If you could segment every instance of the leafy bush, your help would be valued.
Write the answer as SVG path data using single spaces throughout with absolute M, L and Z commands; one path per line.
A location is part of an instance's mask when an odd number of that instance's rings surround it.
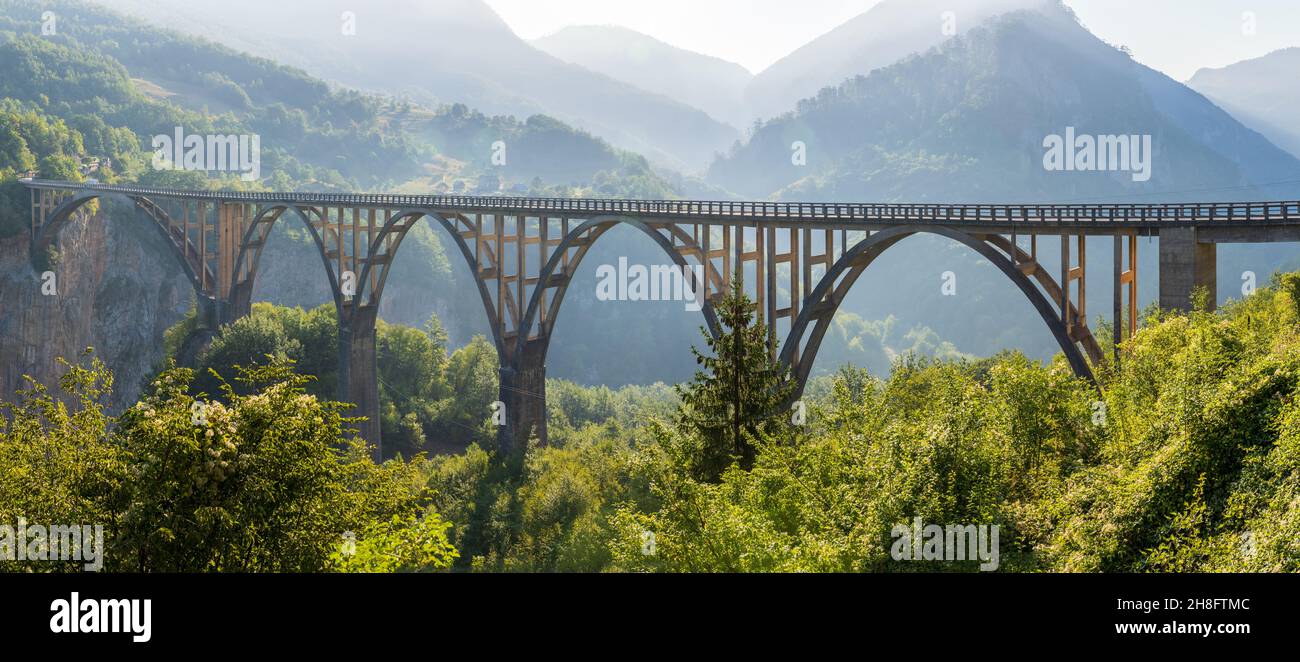
M 363 442 L 345 434 L 344 404 L 319 399 L 305 392 L 306 377 L 294 375 L 285 361 L 241 373 L 247 395 L 225 386 L 224 401 L 207 402 L 191 396 L 192 370 L 171 368 L 162 372 L 142 400 L 116 420 L 105 414 L 101 402 L 111 389 L 112 377 L 97 360 L 86 366 L 70 366 L 61 383 L 69 406 L 36 385 L 16 403 L 5 406 L 7 423 L 0 431 L 0 516 L 5 522 L 102 525 L 106 533 L 106 568 L 115 571 L 180 571 L 307 572 L 334 570 L 432 570 L 448 567 L 458 554 L 446 538 L 446 526 L 429 505 L 423 462 L 374 464 Z M 0 561 L 4 570 L 71 570 L 80 565 Z M 340 551 L 345 540 L 355 542 L 355 550 Z

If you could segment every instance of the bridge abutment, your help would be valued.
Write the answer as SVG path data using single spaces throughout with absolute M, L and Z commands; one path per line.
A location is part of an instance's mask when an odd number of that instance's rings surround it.
M 1199 287 L 1207 288 L 1209 295 L 1209 310 L 1215 309 L 1217 290 L 1217 252 L 1215 243 L 1199 241 L 1198 228 L 1189 226 L 1163 228 L 1159 229 L 1159 304 L 1161 308 L 1184 311 L 1191 310 L 1194 290 Z
M 499 372 L 499 400 L 504 409 L 504 425 L 498 428 L 498 445 L 503 456 L 508 457 L 524 450 L 533 436 L 543 445 L 547 442 L 545 345 L 543 341 L 528 343 L 516 362 L 503 362 Z

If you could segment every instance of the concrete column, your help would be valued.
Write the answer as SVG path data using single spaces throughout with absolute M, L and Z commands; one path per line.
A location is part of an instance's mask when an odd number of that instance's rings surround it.
M 1196 227 L 1172 227 L 1159 229 L 1159 303 L 1161 308 L 1187 311 L 1191 309 L 1193 290 L 1198 287 L 1206 287 L 1210 296 L 1210 310 L 1214 309 L 1217 299 L 1217 255 L 1215 243 L 1199 243 Z
M 503 457 L 523 452 L 531 438 L 535 436 L 540 444 L 546 445 L 547 439 L 544 356 L 546 349 L 546 340 L 529 342 L 522 354 L 512 366 L 503 361 L 503 366 L 499 371 L 499 401 L 505 405 L 505 425 L 498 428 L 498 444 Z
M 191 333 L 183 340 L 176 357 L 178 366 L 193 368 L 197 366 L 199 358 L 210 346 L 216 335 L 212 329 L 198 328 Z
M 223 306 L 220 301 L 204 296 L 200 295 L 196 297 L 197 328 L 201 328 L 216 331 L 220 326 Z
M 221 307 L 221 324 L 228 324 L 247 316 L 251 313 L 251 295 L 254 281 L 250 279 L 233 287 L 230 292 L 228 302 Z
M 196 324 L 194 329 L 183 339 L 176 358 L 178 365 L 186 367 L 195 367 L 201 354 L 207 351 L 218 331 L 220 324 L 221 307 L 218 302 L 200 295 L 197 299 L 196 306 Z
M 366 306 L 352 311 L 351 319 L 340 327 L 339 342 L 339 400 L 355 405 L 349 415 L 365 417 L 366 420 L 358 423 L 359 436 L 371 445 L 376 462 L 382 461 L 382 449 L 378 384 L 376 340 L 376 311 L 374 307 Z

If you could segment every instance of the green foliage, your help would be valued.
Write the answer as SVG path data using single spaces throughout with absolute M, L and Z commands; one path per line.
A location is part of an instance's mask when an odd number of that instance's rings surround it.
M 630 386 L 614 389 L 604 386 L 582 386 L 566 380 L 547 380 L 548 432 L 554 443 L 563 444 L 568 435 L 577 433 L 592 425 L 623 425 L 653 417 L 663 419 L 671 417 L 680 403 L 675 389 L 662 383 L 645 386 Z
M 113 387 L 112 375 L 87 350 L 85 362 L 75 365 L 61 362 L 68 370 L 60 380 L 58 395 L 50 392 L 42 385 L 31 381 L 15 403 L 0 403 L 0 522 L 15 527 L 21 517 L 30 525 L 110 525 L 118 518 L 123 506 L 122 489 L 129 478 L 126 453 L 107 431 L 111 422 L 103 404 Z M 79 561 L 55 563 L 8 561 L 0 558 L 0 571 L 80 571 L 84 564 Z
M 648 487 L 635 469 L 635 455 L 626 440 L 640 438 L 639 432 L 593 425 L 571 434 L 564 445 L 530 449 L 521 473 L 474 446 L 461 455 L 435 457 L 431 461 L 428 486 L 434 494 L 434 507 L 457 523 L 451 537 L 455 545 L 467 553 L 459 559 L 463 567 L 480 571 L 567 572 L 594 572 L 610 569 L 617 532 L 611 524 L 620 507 L 650 499 Z
M 609 544 L 612 537 L 607 524 L 611 501 L 624 499 L 633 477 L 628 474 L 628 447 L 616 439 L 606 438 L 572 443 L 561 449 L 531 455 L 526 463 L 524 481 L 517 493 L 519 533 L 503 565 L 503 569 L 519 571 L 587 571 L 604 567 L 610 562 Z
M 40 112 L 30 106 L 5 98 L 0 92 L 0 238 L 15 235 L 28 230 L 31 222 L 31 193 L 15 180 L 33 170 L 74 181 L 82 180 L 79 168 L 81 158 L 86 155 L 82 135 L 63 121 Z
M 504 473 L 482 452 L 436 459 L 429 481 L 439 509 L 468 524 L 452 532 L 467 567 L 483 570 L 738 572 L 974 571 L 979 562 L 957 561 L 920 564 L 891 557 L 892 528 L 919 518 L 928 523 L 998 525 L 1001 571 L 1300 571 L 1300 414 L 1300 276 L 1285 275 L 1268 288 L 1217 313 L 1150 313 L 1136 337 L 1125 343 L 1119 371 L 1105 371 L 1101 393 L 1073 375 L 1061 358 L 1046 367 L 1013 352 L 978 361 L 941 361 L 906 355 L 896 360 L 888 380 L 850 369 L 808 388 L 808 428 L 794 444 L 791 431 L 753 435 L 754 455 L 750 470 L 729 462 L 717 477 L 700 474 L 697 454 L 710 430 L 655 422 L 634 426 L 609 390 L 556 387 L 552 408 L 583 425 L 568 426 L 559 445 L 530 449 L 522 475 Z
M 910 360 L 898 362 L 889 381 L 861 380 L 852 372 L 841 375 L 828 399 L 808 413 L 813 429 L 801 443 L 766 443 L 760 446 L 752 471 L 729 469 L 717 485 L 701 482 L 680 470 L 670 454 L 648 450 L 645 459 L 660 507 L 649 511 L 625 510 L 618 521 L 623 534 L 617 566 L 628 570 L 846 572 L 926 569 L 889 558 L 891 527 L 921 517 L 925 522 L 997 524 L 1002 528 L 1003 567 L 1025 567 L 1029 546 L 1019 541 L 1020 509 L 1051 491 L 1049 487 L 1078 456 L 1078 449 L 1066 441 L 1078 435 L 1088 402 L 1071 375 L 1042 369 L 1020 357 L 1008 357 L 987 377 L 973 365 Z M 1036 427 L 1024 429 L 1014 414 L 1056 397 L 1059 406 L 1037 413 Z M 654 534 L 656 554 L 646 555 L 641 544 L 646 531 Z M 1044 459 L 1043 446 L 1061 448 L 1051 463 Z M 954 562 L 952 569 L 970 569 L 971 563 Z M 662 430 L 666 438 L 681 433 Z
M 426 450 L 459 451 L 474 441 L 487 442 L 493 433 L 485 428 L 490 403 L 497 399 L 496 351 L 481 336 L 449 355 L 446 334 L 435 316 L 424 330 L 378 322 L 376 346 L 379 373 L 381 429 L 387 456 L 410 456 Z M 195 391 L 221 393 L 222 378 L 236 374 L 236 368 L 264 364 L 270 359 L 292 361 L 300 373 L 316 378 L 305 388 L 316 397 L 332 397 L 337 391 L 337 320 L 332 303 L 308 311 L 257 302 L 249 315 L 221 328 L 198 362 Z M 193 321 L 186 318 L 167 334 L 170 339 L 193 327 Z M 246 392 L 250 386 L 234 385 L 236 392 Z
M 352 548 L 344 547 L 331 556 L 340 571 L 377 573 L 414 572 L 448 569 L 459 554 L 449 541 L 446 534 L 451 525 L 443 520 L 436 512 L 430 512 L 421 517 L 412 515 L 405 518 L 395 515 L 392 520 L 379 526 L 372 524 L 360 541 L 352 542 Z
M 678 389 L 682 402 L 677 424 L 692 434 L 681 437 L 688 445 L 679 450 L 693 465 L 693 472 L 704 480 L 717 481 L 728 466 L 734 463 L 747 469 L 753 465 L 756 442 L 788 431 L 785 406 L 791 399 L 796 386 L 770 355 L 767 343 L 767 328 L 756 320 L 754 306 L 740 285 L 728 292 L 717 306 L 721 331 L 717 337 L 703 330 L 709 352 L 704 354 L 692 346 L 692 352 L 702 369 L 696 373 L 692 382 Z M 738 284 L 742 275 L 738 272 L 735 277 Z
M 309 382 L 286 371 L 296 324 L 310 329 L 310 313 L 260 309 L 261 315 L 284 315 L 278 326 L 250 322 L 243 342 L 266 343 L 286 356 L 228 386 L 195 417 L 195 387 L 190 370 L 166 369 L 141 402 L 115 423 L 98 405 L 112 382 L 101 366 L 71 367 L 64 383 L 69 408 L 37 386 L 5 410 L 9 421 L 0 433 L 0 517 L 107 523 L 111 568 L 126 570 L 339 570 L 389 572 L 432 570 L 754 572 L 973 571 L 979 561 L 917 563 L 892 558 L 892 528 L 912 522 L 999 526 L 1001 571 L 1295 572 L 1300 564 L 1300 276 L 1284 275 L 1242 302 L 1186 315 L 1151 311 L 1139 333 L 1123 345 L 1121 365 L 1104 370 L 1101 391 L 1074 376 L 1061 358 L 1046 367 L 1013 352 L 974 362 L 900 357 L 887 380 L 851 368 L 808 389 L 808 424 L 798 435 L 782 424 L 745 431 L 753 464 L 732 462 L 731 437 L 723 434 L 727 463 L 716 475 L 699 470 L 711 427 L 668 426 L 673 404 L 666 389 L 611 391 L 553 382 L 557 435 L 549 447 L 529 447 L 521 469 L 472 444 L 463 452 L 375 467 L 360 443 L 343 438 L 343 406 L 309 394 Z M 448 357 L 437 324 L 424 331 L 390 329 L 383 343 L 394 381 L 414 389 L 440 368 L 445 381 L 423 384 L 422 398 L 490 390 L 491 375 L 471 368 L 493 353 L 482 340 Z M 732 368 L 718 361 L 682 399 L 725 396 L 708 381 Z M 743 306 L 732 301 L 722 318 L 746 333 Z M 765 375 L 762 363 L 738 362 Z
M 1278 550 L 1294 549 L 1292 542 L 1275 536 L 1293 536 L 1296 511 L 1294 471 L 1287 468 L 1294 451 L 1288 436 L 1300 372 L 1297 306 L 1288 286 L 1295 276 L 1284 276 L 1266 289 L 1217 313 L 1195 312 L 1188 316 L 1161 314 L 1125 346 L 1123 368 L 1107 387 L 1109 435 L 1101 449 L 1102 463 L 1076 473 L 1057 501 L 1045 506 L 1044 513 L 1055 521 L 1054 532 L 1043 546 L 1056 567 L 1069 570 L 1159 570 L 1296 569 L 1296 556 L 1277 555 Z
M 347 184 L 349 179 L 371 186 L 407 179 L 430 151 L 387 124 L 381 100 L 349 91 L 338 91 L 300 71 L 230 50 L 214 43 L 155 28 L 83 2 L 6 0 L 0 3 L 0 61 L 12 64 L 0 72 L 0 97 L 25 101 L 65 120 L 82 132 L 93 155 L 112 157 L 117 170 L 140 175 L 149 156 L 138 152 L 150 137 L 182 125 L 188 133 L 255 133 L 262 136 L 264 173 L 287 171 L 294 180 L 314 185 Z M 41 13 L 48 9 L 77 20 L 60 22 L 58 34 L 39 38 Z M 138 89 L 143 84 L 161 88 L 168 101 L 150 99 Z
M 293 375 L 282 361 L 243 373 L 240 380 L 254 395 L 243 395 L 226 386 L 223 401 L 206 402 L 190 396 L 191 370 L 165 370 L 142 400 L 122 417 L 121 430 L 130 462 L 129 505 L 114 544 L 130 550 L 128 566 L 144 571 L 318 571 L 326 568 L 345 531 L 374 531 L 369 522 L 418 513 L 420 491 L 411 489 L 411 476 L 419 466 L 396 463 L 380 467 L 371 463 L 364 442 L 344 437 L 343 405 L 321 401 L 305 392 L 306 378 Z
M 475 336 L 469 344 L 453 352 L 446 364 L 445 377 L 447 392 L 453 394 L 451 400 L 440 409 L 442 413 L 433 434 L 452 440 L 475 440 L 484 441 L 494 438 L 495 429 L 488 430 L 488 420 L 491 403 L 496 401 L 498 396 L 498 359 L 495 347 L 483 336 Z
M 286 361 L 240 373 L 248 395 L 224 385 L 224 401 L 209 401 L 191 395 L 192 370 L 164 369 L 143 399 L 116 420 L 105 414 L 101 403 L 111 390 L 112 378 L 99 361 L 72 367 L 61 380 L 63 401 L 36 385 L 22 393 L 18 402 L 4 405 L 6 423 L 0 434 L 0 522 L 104 526 L 106 568 L 113 571 L 212 571 L 277 572 L 434 570 L 448 567 L 457 554 L 446 538 L 447 526 L 429 506 L 423 462 L 374 464 L 364 443 L 345 435 L 344 404 L 321 400 L 305 392 L 306 377 L 295 375 Z M 83 563 L 1 562 L 0 570 L 77 570 Z M 355 550 L 340 551 L 344 541 L 355 542 Z

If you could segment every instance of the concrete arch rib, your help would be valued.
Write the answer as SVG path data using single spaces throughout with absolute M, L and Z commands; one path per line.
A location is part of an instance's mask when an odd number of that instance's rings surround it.
M 835 314 L 848 291 L 867 267 L 886 250 L 905 238 L 918 234 L 927 233 L 945 237 L 963 244 L 980 254 L 1010 279 L 1030 302 L 1048 327 L 1075 374 L 1095 383 L 1088 361 L 1072 339 L 1053 304 L 1010 259 L 1003 251 L 988 238 L 981 238 L 955 229 L 932 225 L 905 225 L 892 227 L 874 233 L 848 250 L 820 280 L 792 327 L 782 347 L 780 362 L 790 368 L 801 392 L 807 381 L 818 350 Z M 813 328 L 807 343 L 802 343 L 811 324 Z
M 656 226 L 631 218 L 611 216 L 593 218 L 582 223 L 567 234 L 539 272 L 538 285 L 530 296 L 528 305 L 519 325 L 519 332 L 512 357 L 522 356 L 540 310 L 542 293 L 547 289 L 547 283 L 558 276 L 563 284 L 557 286 L 549 307 L 549 320 L 541 330 L 541 335 L 549 340 L 552 329 L 574 273 L 597 238 L 617 225 L 626 225 L 635 228 L 652 239 L 684 274 L 688 274 L 689 284 L 693 291 L 699 292 L 704 283 L 698 282 L 685 257 L 674 247 L 672 239 L 662 234 Z M 704 300 L 701 307 L 709 332 L 716 337 L 720 330 L 717 316 L 712 302 Z M 577 255 L 571 257 L 565 266 L 564 255 L 577 244 L 583 240 Z

